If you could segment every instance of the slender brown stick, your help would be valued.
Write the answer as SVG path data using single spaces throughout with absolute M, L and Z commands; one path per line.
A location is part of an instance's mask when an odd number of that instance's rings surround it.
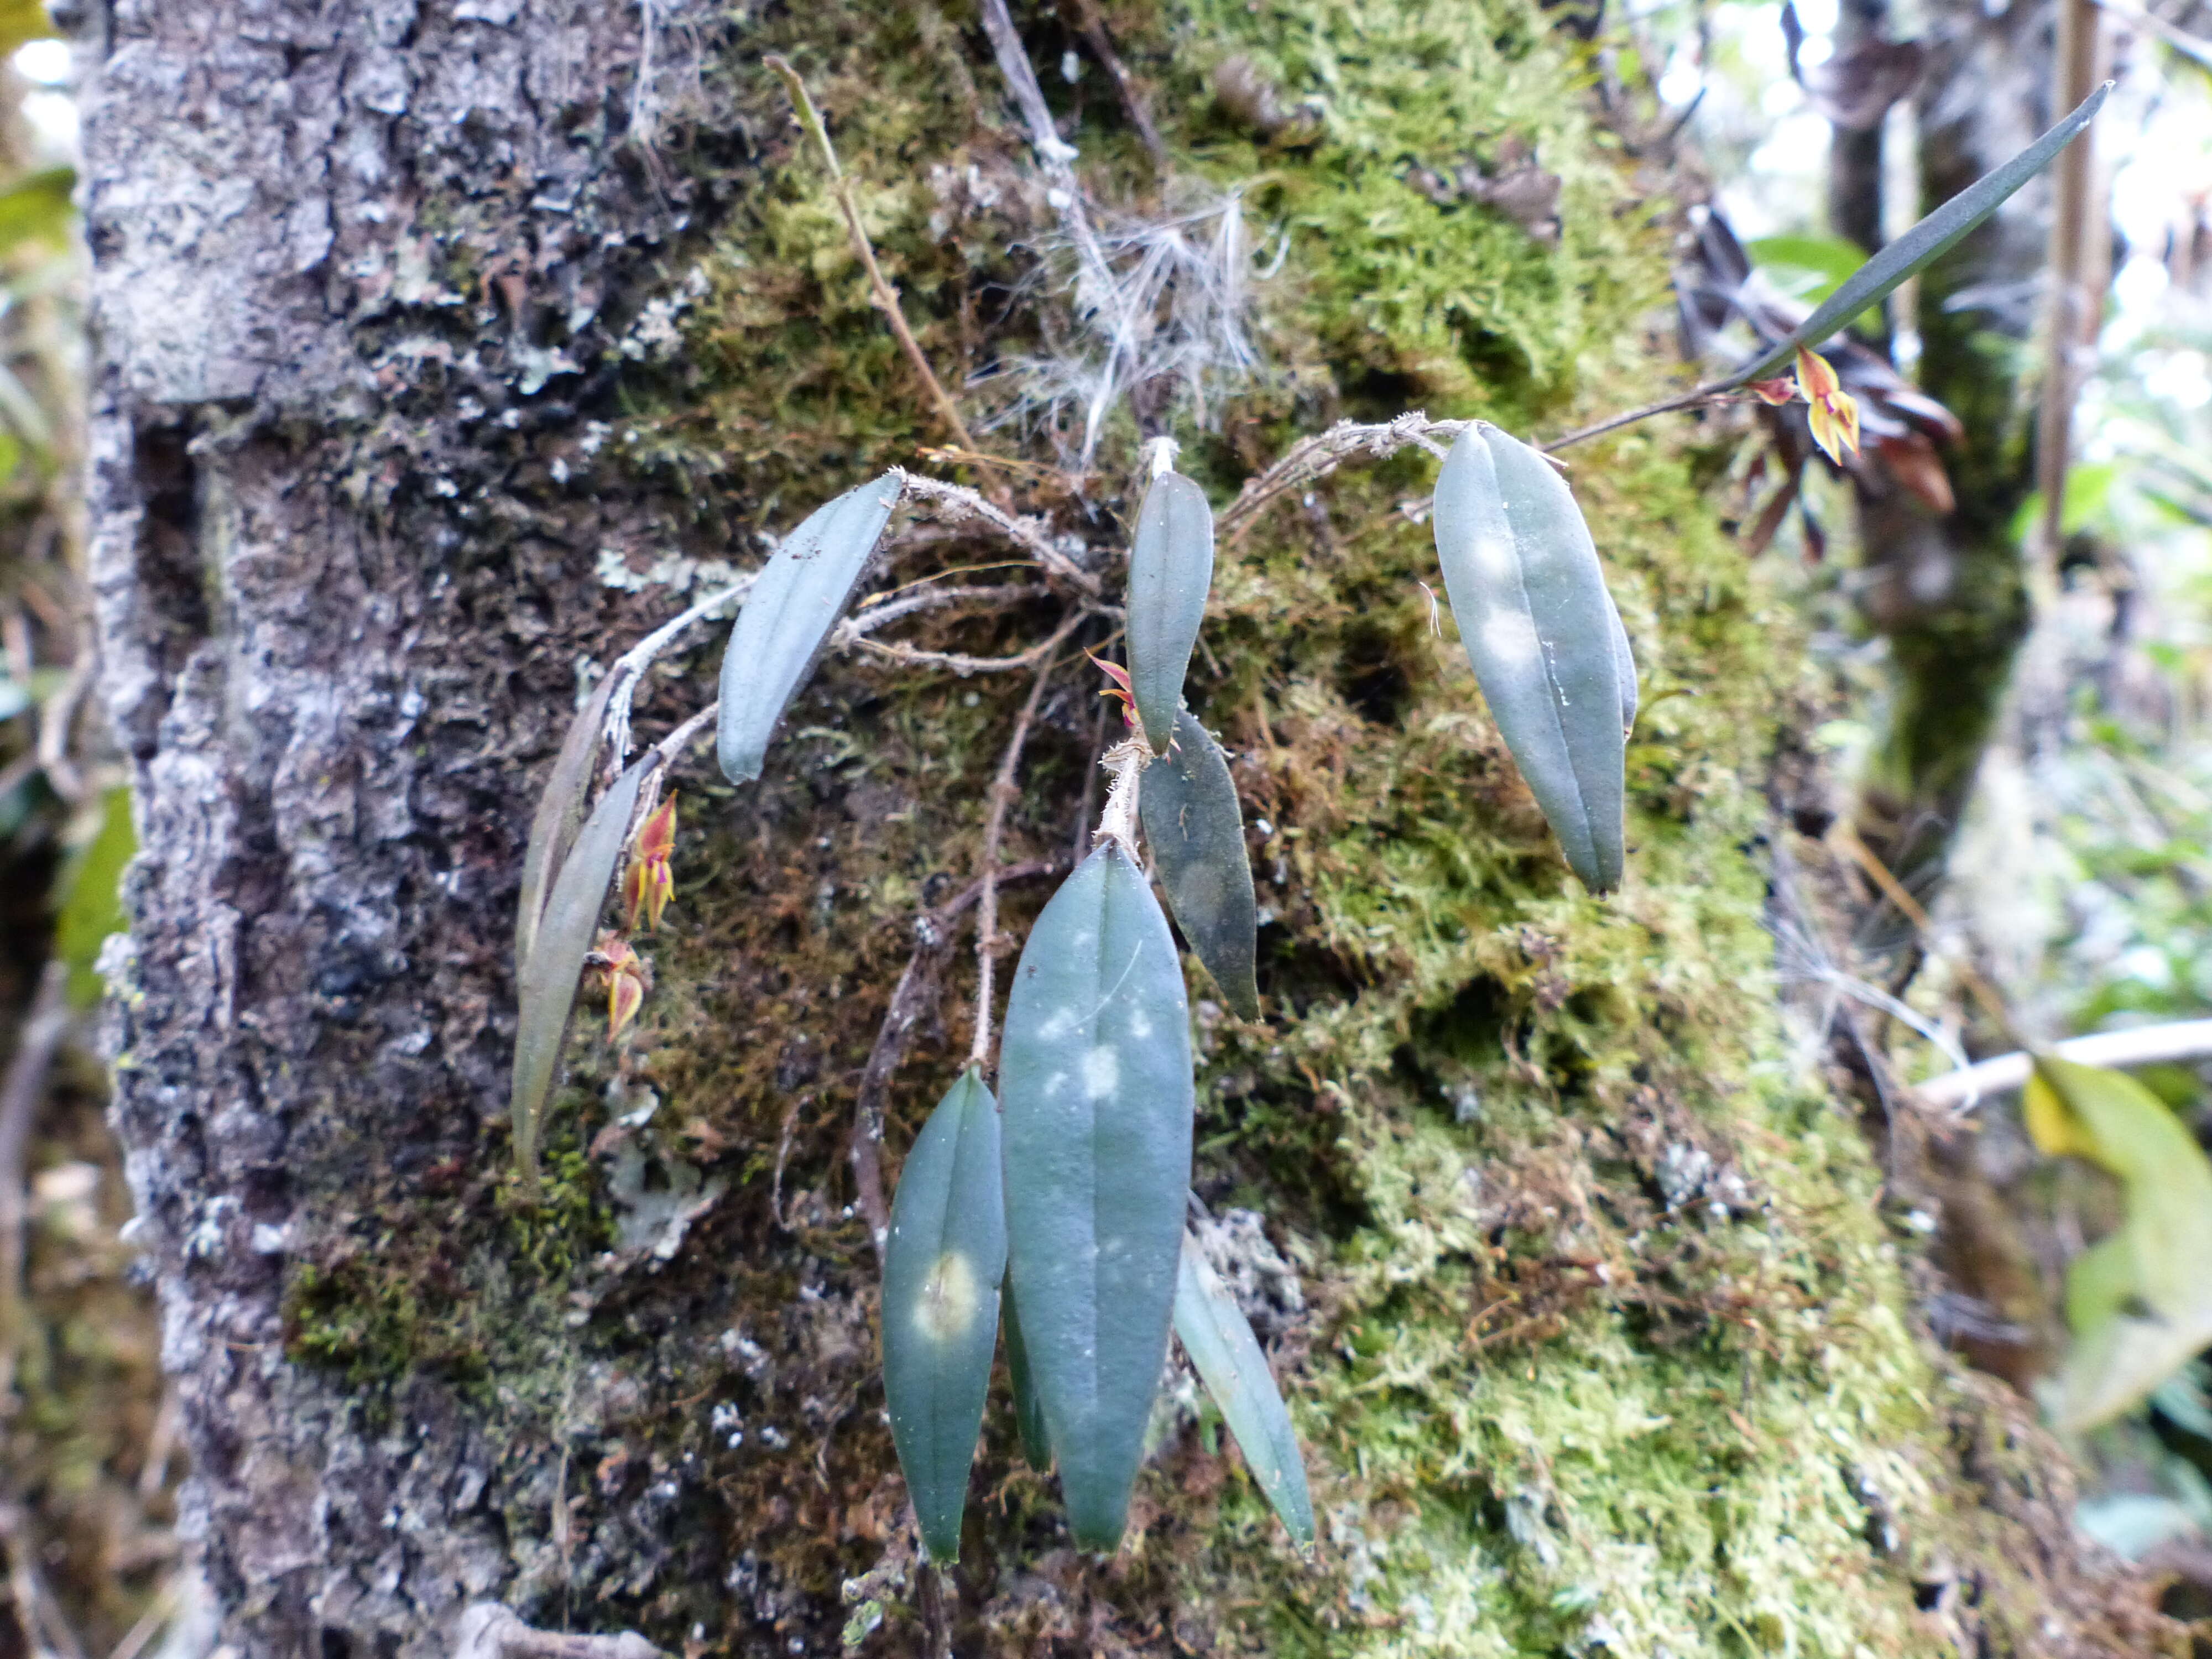
M 892 1079 L 905 1058 L 914 1031 L 935 1002 L 938 975 L 952 941 L 958 916 L 981 899 L 982 884 L 979 879 L 946 904 L 919 913 L 914 922 L 915 948 L 895 989 L 864 1070 L 857 1097 L 849 1158 L 855 1178 L 857 1199 L 880 1264 L 888 1234 L 890 1210 L 881 1164 L 884 1107 Z M 1066 867 L 1064 860 L 1033 861 L 998 872 L 1000 884 L 1030 878 Z
M 993 526 L 1030 554 L 1048 571 L 1096 599 L 1103 590 L 1099 577 L 1079 567 L 1054 544 L 1042 526 L 1035 520 L 1017 517 L 997 507 L 974 490 L 908 472 L 904 488 L 905 496 L 929 501 L 954 510 L 963 516 L 979 519 Z
M 1882 893 L 1917 930 L 1923 947 L 1932 954 L 1940 955 L 1935 942 L 1933 925 L 1926 911 L 1847 820 L 1838 819 L 1828 832 L 1828 840 L 1865 872 Z M 1962 983 L 1996 1026 L 2020 1048 L 2030 1047 L 2017 1028 L 2001 995 L 1969 962 L 1946 957 Z
M 974 448 L 974 441 L 951 399 L 933 373 L 903 316 L 897 292 L 883 274 L 864 228 L 851 190 L 822 119 L 795 69 L 781 55 L 769 54 L 762 61 L 785 82 L 801 123 L 816 142 L 830 176 L 834 193 L 845 219 L 854 249 L 865 267 L 877 307 L 884 314 L 913 369 L 924 384 L 943 422 L 963 448 Z
M 628 1632 L 611 1635 L 562 1633 L 534 1629 L 501 1604 L 481 1601 L 468 1607 L 460 1619 L 455 1648 L 456 1659 L 662 1659 L 661 1652 L 641 1635 Z
M 1134 81 L 1119 57 L 1096 0 L 1068 0 L 1080 32 L 1112 81 L 1123 108 L 1159 172 L 1165 173 L 1170 161 L 1168 149 Z
M 1709 382 L 1678 396 L 1618 415 L 1535 446 L 1540 450 L 1549 454 L 1584 441 L 1658 415 L 1691 408 L 1738 389 L 1732 382 Z
M 2053 165 L 2053 211 L 2046 250 L 2050 276 L 2045 321 L 2048 332 L 2037 435 L 2036 474 L 2042 507 L 2033 571 L 2042 598 L 2056 593 L 2062 537 L 2065 486 L 2070 460 L 2074 408 L 2081 377 L 2081 361 L 2092 345 L 2108 273 L 2108 259 L 2099 258 L 2087 231 L 2097 188 L 2094 127 L 2066 149 Z M 2102 14 L 2091 0 L 2060 0 L 2052 90 L 2058 109 L 2071 109 L 2086 98 L 2102 76 Z
M 2147 1065 L 2200 1060 L 2212 1054 L 2212 1019 L 2200 1019 L 2100 1033 L 2062 1041 L 2050 1046 L 2058 1057 L 2081 1065 L 2123 1068 Z M 1925 1106 L 1967 1109 L 1984 1095 L 2006 1092 L 2024 1086 L 2033 1071 L 2033 1057 L 2024 1050 L 1996 1057 L 1914 1085 L 1912 1089 Z
M 1080 611 L 1072 614 L 1050 639 L 1028 696 L 1018 717 L 992 788 L 983 834 L 976 948 L 980 980 L 969 1064 L 981 1070 L 988 1059 L 994 991 L 994 951 L 997 942 L 997 863 L 1007 809 L 1018 793 L 1016 780 L 1024 746 L 1055 667 L 1057 648 L 1085 618 Z
M 47 1073 L 71 1024 L 67 998 L 68 967 L 57 957 L 46 963 L 30 1007 L 20 1028 L 17 1047 L 0 1085 L 0 1395 L 11 1387 L 26 1322 L 24 1286 L 26 1197 L 25 1154 L 37 1109 L 45 1097 Z

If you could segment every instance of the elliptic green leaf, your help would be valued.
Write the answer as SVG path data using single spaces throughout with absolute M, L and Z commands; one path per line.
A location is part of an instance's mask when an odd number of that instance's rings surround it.
M 1441 470 L 1435 497 L 1434 534 L 1449 596 L 1469 658 L 1497 726 L 1577 876 L 1594 891 L 1618 885 L 1624 864 L 1624 712 L 1632 706 L 1620 683 L 1626 642 L 1587 526 L 1565 483 L 1540 454 L 1494 428 L 1476 425 L 1462 433 Z
M 811 675 L 837 621 L 858 586 L 905 481 L 896 471 L 845 493 L 816 511 L 785 539 L 756 579 L 733 627 L 720 673 L 717 757 L 728 779 L 740 783 L 758 777 L 768 745 L 788 704 Z
M 2150 1394 L 2212 1342 L 2212 1163 L 2179 1117 L 2138 1081 L 2121 1073 L 2040 1054 L 2028 1086 L 2025 1114 L 2031 1133 L 2045 1153 L 2081 1156 L 2106 1168 L 2123 1183 L 2124 1216 L 2118 1230 L 2077 1257 L 2068 1270 L 2067 1315 L 2076 1340 L 2058 1378 L 2053 1413 L 2062 1429 L 2087 1430 L 2121 1414 Z
M 1839 285 L 1802 325 L 1747 368 L 1727 380 L 1723 389 L 1767 377 L 1790 362 L 1799 347 L 1817 348 L 1903 283 L 1925 268 L 1994 213 L 2001 204 L 2043 169 L 2085 128 L 2101 107 L 2112 85 L 2108 81 L 2033 143 L 1935 210 L 1875 253 Z
M 1189 944 L 1237 1012 L 1247 1018 L 1258 1018 L 1255 895 L 1238 799 L 1225 757 L 1213 738 L 1186 709 L 1174 720 L 1174 749 L 1147 764 L 1141 781 L 1139 810 L 1143 830 L 1176 919 Z
M 1113 840 L 1097 849 L 1058 890 L 1032 928 L 1014 977 L 1004 1030 L 1001 1068 L 1010 1283 L 1029 1362 L 1078 1545 L 1110 1551 L 1119 1541 L 1164 1355 L 1176 1280 L 1191 1156 L 1194 1091 L 1188 1016 L 1182 967 L 1164 916 L 1130 854 Z
M 1166 751 L 1181 702 L 1185 677 L 1206 608 L 1214 558 L 1213 520 L 1202 489 L 1188 477 L 1170 471 L 1154 479 L 1141 506 L 1129 562 L 1127 603 L 1127 646 L 1134 700 L 1148 742 L 1156 752 Z
M 534 1197 L 538 1184 L 538 1136 L 543 1107 L 551 1090 L 579 983 L 629 830 L 640 788 L 660 759 L 649 753 L 624 771 L 593 808 L 556 876 L 532 951 L 520 970 L 520 1006 L 510 1104 L 511 1133 L 526 1193 Z
M 1002 1304 L 1008 1364 L 1020 1441 L 1025 1459 L 1038 1471 L 1049 1470 L 1052 1462 L 1049 1438 L 1029 1365 L 1016 1308 L 1009 1291 Z
M 894 1439 L 929 1558 L 942 1564 L 957 1560 L 969 1480 L 997 1340 L 1000 1296 L 1006 1255 L 998 1106 L 972 1066 L 937 1106 L 907 1158 L 894 1199 L 885 1249 L 882 1309 L 884 1376 Z
M 616 675 L 605 674 L 572 720 L 534 814 L 523 866 L 517 922 L 515 963 L 520 974 L 528 962 L 554 877 L 567 857 L 582 819 L 592 772 L 599 752 L 606 709 L 615 687 Z
M 1249 1468 L 1296 1542 L 1309 1547 L 1315 1540 L 1314 1516 L 1304 1469 L 1292 1425 L 1261 1347 L 1243 1313 L 1205 1259 L 1197 1240 L 1185 1234 L 1174 1314 L 1174 1328 L 1192 1363 L 1235 1437 Z

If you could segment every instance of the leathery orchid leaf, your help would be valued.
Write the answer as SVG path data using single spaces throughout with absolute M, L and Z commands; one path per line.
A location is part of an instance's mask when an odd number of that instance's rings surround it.
M 616 675 L 605 673 L 572 720 L 534 814 L 524 860 L 517 922 L 515 960 L 518 974 L 523 970 L 531 954 L 553 881 L 582 823 L 592 773 L 599 751 L 606 709 L 615 687 Z
M 1007 1359 L 1019 1438 L 1024 1457 L 1037 1471 L 1049 1470 L 1052 1462 L 1050 1445 L 1020 1328 L 1018 1311 L 1009 1291 L 1002 1303 Z
M 1194 1099 L 1191 1043 L 1182 969 L 1166 920 L 1140 870 L 1117 840 L 1096 849 L 1054 896 L 1031 930 L 1013 979 L 1003 1036 L 1000 1073 L 1010 1283 L 1028 1360 L 1078 1546 L 1110 1552 L 1119 1542 L 1165 1352 L 1178 1272 L 1191 1157 Z
M 519 1013 L 510 1103 L 511 1134 L 525 1192 L 534 1198 L 538 1187 L 538 1143 L 543 1109 L 552 1087 L 581 975 L 628 836 L 640 788 L 661 760 L 650 753 L 624 771 L 592 808 L 555 878 L 532 949 L 520 974 Z
M 1139 815 L 1145 836 L 1176 920 L 1192 948 L 1237 1012 L 1247 1018 L 1257 1018 L 1260 1012 L 1256 980 L 1256 906 L 1238 799 L 1223 751 L 1196 719 L 1184 709 L 1175 719 L 1173 747 L 1146 767 L 1139 795 Z
M 1214 561 L 1214 532 L 1211 511 L 1201 488 L 1188 477 L 1170 471 L 1153 480 L 1140 507 L 1129 562 L 1127 611 L 1129 671 L 1136 708 L 1150 744 L 1157 754 L 1168 750 L 1190 658 L 1203 619 Z
M 885 1249 L 882 1309 L 884 1376 L 893 1435 L 928 1557 L 942 1564 L 957 1559 L 962 1519 L 996 1342 L 1006 1250 L 998 1106 L 976 1069 L 963 1073 L 932 1114 L 905 1162 L 894 1199 Z
M 1461 434 L 1441 471 L 1435 497 L 1434 536 L 1447 589 L 1468 654 L 1499 731 L 1576 873 L 1593 892 L 1618 886 L 1624 866 L 1625 714 L 1632 707 L 1621 683 L 1626 641 L 1586 525 L 1569 489 L 1540 453 L 1494 428 L 1474 424 Z
M 904 476 L 894 471 L 838 496 L 812 514 L 783 541 L 757 578 L 732 627 L 720 674 L 717 740 L 719 764 L 730 781 L 742 782 L 758 777 L 768 746 L 787 706 L 810 677 L 864 573 L 893 507 L 904 487 Z
M 1174 1328 L 1182 1347 L 1234 1435 L 1251 1473 L 1296 1542 L 1310 1547 L 1315 1540 L 1314 1516 L 1302 1457 L 1291 1420 L 1263 1352 L 1243 1313 L 1208 1263 L 1196 1238 L 1185 1232 L 1174 1314 Z

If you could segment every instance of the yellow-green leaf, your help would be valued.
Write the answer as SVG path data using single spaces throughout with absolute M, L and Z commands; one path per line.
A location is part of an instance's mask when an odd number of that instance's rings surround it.
M 2112 1173 L 2123 1185 L 2124 1217 L 2117 1231 L 2075 1260 L 2069 1272 L 2067 1309 L 2075 1342 L 2057 1379 L 2053 1415 L 2062 1428 L 2081 1431 L 2110 1420 L 2132 1407 L 2212 1342 L 2212 1163 L 2183 1123 L 2140 1082 L 2117 1071 L 2079 1065 L 2047 1054 L 2037 1056 L 2025 1106 L 2029 1131 L 2044 1152 L 2085 1158 Z

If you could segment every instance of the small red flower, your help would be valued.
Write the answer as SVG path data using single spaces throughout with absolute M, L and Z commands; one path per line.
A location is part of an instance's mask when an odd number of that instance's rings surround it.
M 672 795 L 640 826 L 633 842 L 631 860 L 623 883 L 627 931 L 635 932 L 642 912 L 647 931 L 655 933 L 665 907 L 672 895 L 672 874 L 670 865 L 676 834 L 676 801 Z
M 1114 683 L 1099 695 L 1119 700 L 1122 705 L 1125 719 L 1128 726 L 1134 727 L 1139 723 L 1133 702 L 1133 686 L 1127 671 L 1121 665 L 1098 657 L 1096 653 L 1085 652 L 1091 661 Z
M 635 951 L 626 939 L 611 930 L 603 931 L 586 962 L 605 978 L 608 1000 L 608 1042 L 611 1045 L 635 1018 L 653 981 L 650 963 Z
M 1797 383 L 1808 404 L 1808 422 L 1814 441 L 1832 461 L 1840 462 L 1842 449 L 1857 454 L 1860 445 L 1860 419 L 1856 400 L 1843 390 L 1832 366 L 1817 354 L 1801 348 L 1796 356 Z

